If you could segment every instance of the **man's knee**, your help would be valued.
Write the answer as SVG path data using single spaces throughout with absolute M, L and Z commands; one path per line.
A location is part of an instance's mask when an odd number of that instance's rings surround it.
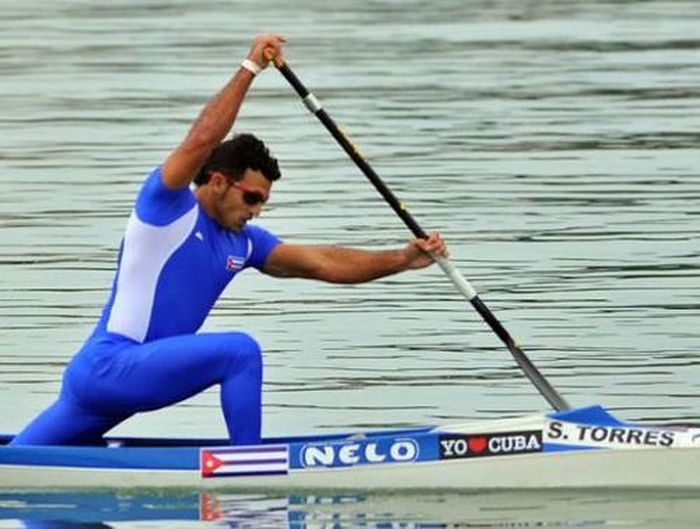
M 232 337 L 230 354 L 234 364 L 240 369 L 241 368 L 258 371 L 262 369 L 262 349 L 256 338 L 244 333 L 233 333 Z

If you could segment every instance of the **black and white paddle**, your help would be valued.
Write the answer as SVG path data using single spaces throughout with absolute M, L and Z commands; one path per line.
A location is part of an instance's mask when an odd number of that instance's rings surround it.
M 322 106 L 318 99 L 308 90 L 291 69 L 286 62 L 268 52 L 267 56 L 294 89 L 311 113 L 317 117 L 374 186 L 388 204 L 416 237 L 424 239 L 428 236 L 408 211 L 405 205 L 399 201 L 354 145 L 335 123 Z M 558 411 L 569 410 L 570 406 L 548 382 L 514 340 L 500 322 L 483 302 L 476 291 L 448 259 L 438 255 L 431 255 L 444 272 L 506 346 L 521 369 L 551 406 Z

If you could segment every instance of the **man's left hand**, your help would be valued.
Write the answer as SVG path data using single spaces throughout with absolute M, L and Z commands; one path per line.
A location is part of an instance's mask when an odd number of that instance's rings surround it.
M 434 262 L 430 254 L 438 255 L 445 258 L 449 258 L 449 252 L 447 246 L 439 232 L 431 232 L 426 239 L 418 238 L 412 239 L 404 249 L 407 257 L 407 269 L 418 269 L 426 267 Z

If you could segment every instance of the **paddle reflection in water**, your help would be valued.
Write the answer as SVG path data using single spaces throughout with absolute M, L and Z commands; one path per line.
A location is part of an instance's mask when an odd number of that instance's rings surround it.
M 40 528 L 130 527 L 161 526 L 167 521 L 167 526 L 251 528 L 323 529 L 366 528 L 428 528 L 486 527 L 500 528 L 523 527 L 550 527 L 630 525 L 639 528 L 695 527 L 700 515 L 700 495 L 697 491 L 653 493 L 615 491 L 591 492 L 582 491 L 517 493 L 451 494 L 434 493 L 401 495 L 323 494 L 241 494 L 185 492 L 165 495 L 155 491 L 146 493 L 118 493 L 105 491 L 89 493 L 0 493 L 0 528 L 13 527 Z

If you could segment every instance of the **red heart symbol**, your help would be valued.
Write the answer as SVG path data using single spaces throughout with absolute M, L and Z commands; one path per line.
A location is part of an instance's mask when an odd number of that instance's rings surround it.
M 478 454 L 484 451 L 487 445 L 487 441 L 486 437 L 473 437 L 468 439 L 468 443 L 469 451 Z

